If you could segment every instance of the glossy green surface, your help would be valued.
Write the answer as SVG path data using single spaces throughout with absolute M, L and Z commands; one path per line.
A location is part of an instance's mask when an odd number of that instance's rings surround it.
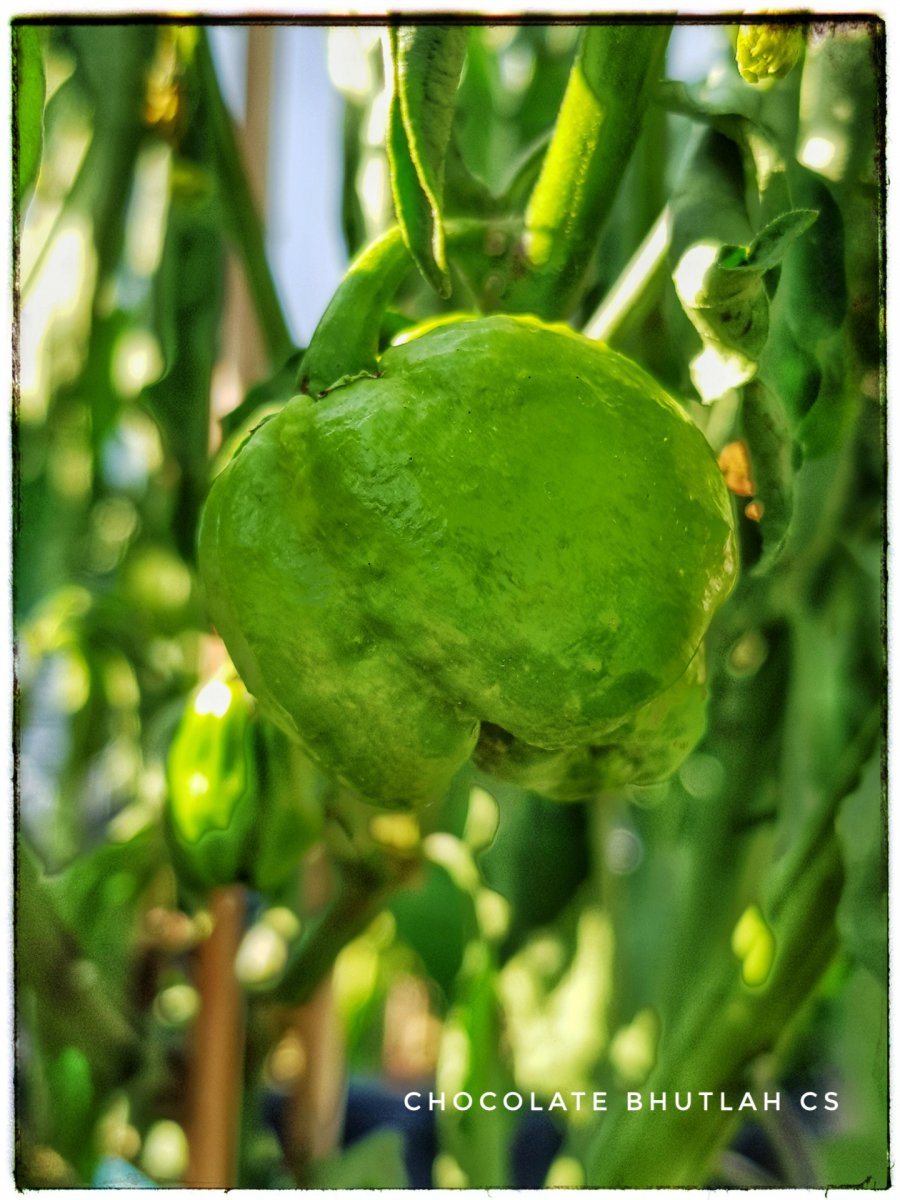
M 195 885 L 206 888 L 232 883 L 239 878 L 245 845 L 253 830 L 256 802 L 256 776 L 252 745 L 252 702 L 240 681 L 215 680 L 199 690 L 189 701 L 168 754 L 166 826 L 174 858 L 183 877 Z
M 192 888 L 201 890 L 243 882 L 262 892 L 274 893 L 290 878 L 302 853 L 321 836 L 322 810 L 315 793 L 312 765 L 295 742 L 270 723 L 258 719 L 254 704 L 241 680 L 215 677 L 198 690 L 188 702 L 170 749 L 167 765 L 166 832 L 180 878 Z
M 531 746 L 488 724 L 484 726 L 473 758 L 481 769 L 518 786 L 561 801 L 582 801 L 627 784 L 646 785 L 666 779 L 677 770 L 705 732 L 707 692 L 704 657 L 702 648 L 676 683 L 640 709 L 609 736 L 609 741 L 570 749 L 546 750 Z
M 493 317 L 440 326 L 383 354 L 379 377 L 351 380 L 317 400 L 299 396 L 258 430 L 215 482 L 204 514 L 200 552 L 210 611 L 242 676 L 271 716 L 298 736 L 327 770 L 378 803 L 406 806 L 437 795 L 474 749 L 482 720 L 537 748 L 556 749 L 595 745 L 678 680 L 694 656 L 713 611 L 731 588 L 735 571 L 731 503 L 707 441 L 668 396 L 634 363 L 569 331 L 525 318 Z

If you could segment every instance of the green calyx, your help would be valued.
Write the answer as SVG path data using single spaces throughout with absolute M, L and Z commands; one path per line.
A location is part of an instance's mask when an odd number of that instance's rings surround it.
M 606 777 L 616 782 L 671 770 L 669 717 L 652 706 L 686 676 L 714 611 L 731 589 L 736 568 L 730 502 L 714 457 L 701 433 L 648 375 L 625 358 L 570 331 L 528 318 L 500 316 L 441 324 L 385 351 L 373 372 L 294 400 L 257 430 L 215 482 L 204 513 L 199 552 L 210 612 L 242 676 L 268 716 L 302 743 L 327 772 L 381 806 L 412 807 L 439 795 L 474 750 L 499 772 L 527 752 L 578 757 L 588 747 L 625 745 Z M 566 798 L 573 788 L 541 776 L 539 789 Z M 691 746 L 703 727 L 688 719 Z M 586 789 L 604 784 L 596 771 Z

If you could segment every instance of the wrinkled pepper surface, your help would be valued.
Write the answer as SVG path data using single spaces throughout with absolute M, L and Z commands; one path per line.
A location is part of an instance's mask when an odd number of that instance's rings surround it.
M 200 560 L 211 614 L 242 676 L 268 716 L 302 743 L 327 772 L 381 806 L 410 807 L 438 796 L 474 751 L 487 768 L 564 800 L 634 779 L 648 783 L 676 767 L 702 732 L 704 685 L 698 651 L 710 619 L 733 585 L 736 570 L 732 515 L 727 491 L 706 438 L 659 385 L 630 360 L 571 331 L 526 317 L 493 316 L 440 324 L 384 351 L 376 371 L 340 379 L 316 397 L 299 395 L 255 431 L 215 481 L 202 518 Z

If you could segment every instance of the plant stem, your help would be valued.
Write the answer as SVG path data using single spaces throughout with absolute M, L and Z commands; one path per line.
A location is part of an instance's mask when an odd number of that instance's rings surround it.
M 313 922 L 294 950 L 279 984 L 271 995 L 272 1000 L 292 1005 L 303 1004 L 311 998 L 327 975 L 341 949 L 362 932 L 380 912 L 394 891 L 406 881 L 417 866 L 416 859 L 389 859 L 379 869 L 364 863 L 340 864 L 336 891 L 326 908 Z
M 343 377 L 377 371 L 377 353 L 384 312 L 413 263 L 398 227 L 394 227 L 360 253 L 351 265 L 316 328 L 301 367 L 300 389 L 315 397 Z M 474 253 L 487 259 L 498 258 L 507 251 L 512 241 L 510 224 L 460 219 L 446 222 L 445 235 L 447 247 L 465 253 Z
M 665 260 L 671 241 L 671 210 L 666 205 L 606 296 L 583 328 L 584 335 L 598 341 L 609 342 L 624 320 L 651 282 Z
M 273 366 L 280 366 L 293 351 L 294 345 L 281 304 L 266 252 L 262 223 L 247 177 L 231 118 L 224 101 L 213 62 L 205 29 L 200 28 L 196 47 L 196 61 L 214 133 L 214 151 L 219 173 L 220 194 L 230 235 L 241 258 L 270 360 Z
M 585 30 L 541 172 L 526 209 L 524 247 L 529 274 L 505 297 L 505 307 L 512 311 L 529 311 L 550 319 L 566 315 L 574 306 L 596 243 L 635 145 L 652 88 L 661 72 L 671 25 L 594 25 Z
M 736 1110 L 735 1093 L 744 1094 L 751 1064 L 762 1052 L 777 1050 L 796 1015 L 830 963 L 839 945 L 834 920 L 843 882 L 843 864 L 833 822 L 817 821 L 771 886 L 764 910 L 775 939 L 774 959 L 768 977 L 761 985 L 749 987 L 742 982 L 735 958 L 722 959 L 701 993 L 692 995 L 681 1018 L 664 1031 L 660 1060 L 642 1090 L 656 1093 L 707 1089 L 715 1095 L 709 1112 L 695 1105 L 685 1112 L 658 1111 L 653 1114 L 653 1138 L 648 1138 L 645 1122 L 624 1110 L 624 1098 L 600 1129 L 589 1151 L 588 1184 L 599 1187 L 694 1187 L 708 1175 L 710 1160 L 734 1127 L 737 1112 L 718 1110 L 718 1093 L 724 1093 Z M 881 714 L 872 714 L 849 749 L 829 795 L 823 798 L 820 813 L 833 815 L 839 802 L 852 789 L 877 740 Z M 708 969 L 709 961 L 698 954 L 698 968 Z
M 342 1023 L 336 1008 L 331 974 L 327 973 L 308 1001 L 295 1009 L 291 1014 L 290 1027 L 304 1048 L 304 1070 L 287 1101 L 285 1127 L 285 1153 L 292 1172 L 300 1187 L 309 1186 L 311 1169 L 315 1163 L 331 1154 L 339 1144 L 344 1111 L 346 1061 Z

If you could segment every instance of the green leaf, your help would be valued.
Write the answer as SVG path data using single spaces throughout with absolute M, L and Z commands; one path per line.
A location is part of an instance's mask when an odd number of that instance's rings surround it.
M 445 252 L 442 207 L 445 165 L 455 105 L 456 91 L 465 55 L 468 31 L 464 26 L 395 26 L 389 32 L 393 81 L 389 120 L 388 149 L 395 206 L 405 242 L 423 276 L 443 298 L 450 295 L 450 281 Z
M 403 1156 L 403 1136 L 397 1130 L 379 1130 L 315 1166 L 310 1186 L 319 1189 L 331 1189 L 343 1191 L 362 1189 L 402 1189 L 410 1187 Z
M 125 1002 L 128 977 L 133 965 L 134 946 L 129 936 L 129 925 L 134 925 L 147 888 L 165 860 L 165 853 L 158 830 L 147 830 L 124 843 L 106 843 L 74 860 L 65 870 L 45 878 L 46 890 L 67 927 L 79 938 L 85 954 L 99 967 L 106 984 L 118 1001 Z
M 456 887 L 443 867 L 429 862 L 423 866 L 421 881 L 393 897 L 389 906 L 397 924 L 397 936 L 417 953 L 428 975 L 448 995 L 462 961 L 466 921 L 471 921 L 471 900 Z
M 756 497 L 763 509 L 760 524 L 763 540 L 763 553 L 755 568 L 756 573 L 765 572 L 774 564 L 787 538 L 793 509 L 794 448 L 783 407 L 772 391 L 759 381 L 754 381 L 745 390 L 742 414 L 744 432 L 750 453 Z
M 761 358 L 758 378 L 780 397 L 784 405 L 795 434 L 797 425 L 815 404 L 821 386 L 822 372 L 815 354 L 795 337 L 788 321 L 784 315 L 784 298 L 779 294 L 773 307 L 773 326 Z
M 82 910 L 74 888 L 75 906 L 71 906 L 60 877 L 54 884 L 44 875 L 34 854 L 20 837 L 17 862 L 16 939 L 17 983 L 21 997 L 33 996 L 33 1010 L 29 1024 L 38 1030 L 42 1045 L 51 1050 L 73 1046 L 84 1052 L 92 1065 L 97 1092 L 122 1082 L 137 1063 L 139 1043 L 125 1006 L 119 1004 L 109 985 L 105 967 L 123 951 L 118 949 L 105 959 L 87 961 L 81 941 L 85 928 L 96 944 L 104 934 L 90 928 L 96 912 L 89 904 Z M 112 911 L 117 916 L 115 937 L 122 943 L 122 921 L 113 904 Z M 102 896 L 105 879 L 97 882 Z M 111 932 L 107 924 L 103 933 L 108 937 Z
M 784 290 L 787 319 L 797 337 L 806 345 L 812 345 L 835 333 L 843 324 L 847 309 L 847 286 L 845 266 L 845 243 L 843 218 L 830 186 L 811 172 L 799 169 L 791 181 L 792 194 L 807 207 L 818 211 L 818 218 L 806 234 L 791 246 L 785 256 L 779 288 Z
M 845 871 L 845 882 L 837 913 L 838 929 L 845 947 L 852 958 L 868 969 L 883 986 L 887 987 L 887 866 L 885 809 L 879 759 L 876 755 L 871 761 L 857 789 L 844 800 L 837 816 L 836 825 Z
M 740 124 L 745 121 L 758 122 L 761 108 L 760 95 L 744 87 L 736 73 L 729 75 L 722 73 L 715 87 L 707 83 L 692 88 L 679 81 L 664 80 L 657 86 L 654 99 L 669 112 L 685 116 L 711 125 L 735 140 L 739 140 Z
M 817 220 L 818 212 L 810 209 L 800 209 L 783 213 L 768 224 L 758 233 L 744 253 L 742 261 L 732 261 L 733 254 L 739 247 L 723 247 L 720 267 L 725 270 L 763 274 L 779 264 L 793 241 L 807 230 Z
M 758 95 L 743 85 L 736 74 L 723 73 L 721 81 L 713 88 L 707 83 L 699 89 L 689 89 L 682 83 L 667 81 L 660 86 L 656 99 L 666 110 L 705 124 L 737 145 L 744 156 L 746 168 L 755 174 L 763 217 L 770 217 L 785 210 L 791 204 L 787 180 L 787 160 L 775 131 L 761 119 L 762 106 Z
M 43 112 L 45 96 L 45 79 L 41 47 L 37 28 L 22 25 L 13 27 L 15 76 L 15 160 L 16 164 L 15 193 L 18 205 L 36 177 L 40 161 L 43 136 Z
M 850 435 L 853 424 L 858 415 L 860 400 L 858 384 L 848 369 L 848 339 L 842 330 L 819 344 L 816 349 L 816 357 L 822 372 L 821 382 L 815 402 L 800 422 L 796 431 L 796 438 L 807 458 L 821 457 L 838 449 Z
M 570 900 L 589 872 L 586 808 L 579 804 L 557 804 L 507 783 L 501 783 L 489 776 L 483 776 L 483 785 L 497 800 L 501 815 L 497 836 L 480 857 L 479 862 L 486 884 L 507 898 L 513 921 L 503 950 L 514 950 L 533 929 L 554 920 Z M 535 888 L 532 882 L 538 874 L 541 878 L 541 888 Z
M 778 281 L 771 275 L 789 249 L 815 221 L 818 213 L 811 209 L 792 209 L 780 213 L 752 237 L 745 199 L 746 164 L 736 143 L 715 129 L 709 129 L 699 139 L 673 197 L 673 233 L 670 257 L 673 264 L 673 280 L 681 305 L 704 342 L 704 352 L 692 362 L 692 378 L 703 400 L 711 401 L 754 377 L 771 331 L 769 293 Z
M 149 24 L 69 25 L 64 30 L 76 62 L 76 74 L 92 102 L 93 136 L 67 202 L 89 215 L 98 259 L 98 284 L 102 286 L 114 272 L 123 247 L 128 207 L 124 200 L 129 194 L 140 150 L 147 136 L 144 109 L 147 71 L 158 42 L 158 30 Z

